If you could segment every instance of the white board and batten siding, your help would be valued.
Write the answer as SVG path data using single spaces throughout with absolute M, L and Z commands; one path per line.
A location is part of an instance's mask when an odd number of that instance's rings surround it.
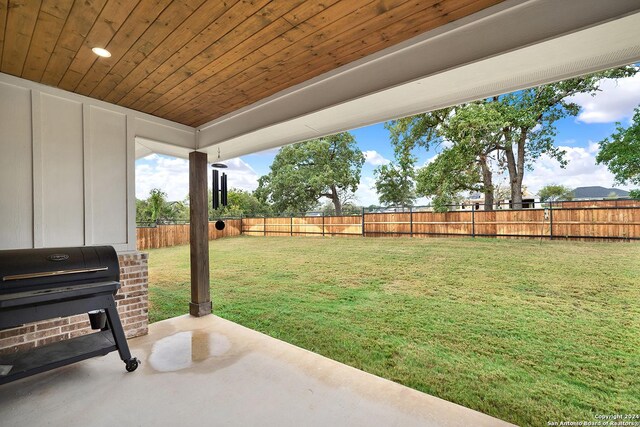
M 195 147 L 195 136 L 192 128 L 137 112 L 0 73 L 0 249 L 103 245 L 112 245 L 120 252 L 135 250 L 135 137 L 139 136 L 189 148 Z

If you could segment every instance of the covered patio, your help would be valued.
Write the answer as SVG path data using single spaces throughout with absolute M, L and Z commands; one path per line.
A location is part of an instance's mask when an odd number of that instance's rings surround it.
M 122 285 L 117 303 L 132 352 L 143 363 L 138 372 L 127 374 L 113 353 L 1 386 L 0 419 L 4 425 L 165 425 L 189 422 L 235 425 L 431 425 L 436 426 L 507 425 L 501 421 L 374 376 L 215 317 L 215 279 L 209 277 L 207 197 L 209 164 L 358 127 L 630 63 L 640 60 L 640 5 L 637 0 L 593 0 L 445 0 L 437 2 L 373 1 L 273 2 L 159 1 L 32 2 L 0 0 L 0 249 L 109 245 L 118 250 Z M 191 287 L 190 314 L 148 326 L 147 257 L 135 247 L 135 160 L 155 152 L 190 159 Z M 0 331 L 0 352 L 15 353 L 91 332 L 83 315 Z M 99 59 L 91 49 L 106 48 L 110 56 Z
M 505 422 L 369 374 L 267 336 L 212 315 L 198 318 L 187 315 L 152 324 L 148 335 L 130 340 L 131 352 L 145 362 L 132 376 L 125 373 L 115 353 L 83 362 L 3 386 L 3 397 L 0 401 L 0 412 L 4 425 L 81 425 L 102 426 L 125 425 L 174 425 L 193 424 L 238 426 L 257 425 L 281 426 L 286 425 L 341 425 L 360 426 L 383 425 L 410 426 L 509 426 Z M 35 403 L 39 410 L 32 410 Z

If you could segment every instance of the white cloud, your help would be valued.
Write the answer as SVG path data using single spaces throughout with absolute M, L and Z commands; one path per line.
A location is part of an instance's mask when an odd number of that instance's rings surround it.
M 632 116 L 634 108 L 640 106 L 640 74 L 637 75 L 629 78 L 621 79 L 617 81 L 609 79 L 602 81 L 600 86 L 601 90 L 593 97 L 587 94 L 578 94 L 568 99 L 576 103 L 583 108 L 578 116 L 577 120 L 585 123 L 609 123 L 623 120 Z
M 365 162 L 373 166 L 385 165 L 390 163 L 390 160 L 387 159 L 381 155 L 381 154 L 374 150 L 368 150 L 363 152 L 363 153 L 365 157 Z
M 225 171 L 228 175 L 228 183 L 230 188 L 236 188 L 249 191 L 257 189 L 259 176 L 252 167 L 239 157 L 225 162 L 229 168 Z
M 535 162 L 533 171 L 525 171 L 524 185 L 530 193 L 536 194 L 543 186 L 551 184 L 558 184 L 573 188 L 584 186 L 598 186 L 624 188 L 628 188 L 614 184 L 614 175 L 603 165 L 597 165 L 595 159 L 599 149 L 598 144 L 590 141 L 587 148 L 580 147 L 560 146 L 559 148 L 566 151 L 565 157 L 568 161 L 568 165 L 564 169 L 560 167 L 559 163 L 545 154 Z
M 422 166 L 423 167 L 427 166 L 432 163 L 437 159 L 440 154 L 441 153 L 436 153 L 435 155 L 425 160 L 425 161 Z
M 153 154 L 143 159 L 144 163 L 136 162 L 135 174 L 136 192 L 136 197 L 141 199 L 147 198 L 151 189 L 158 188 L 167 193 L 168 200 L 183 200 L 188 193 L 188 161 L 181 159 Z
M 369 177 L 363 176 L 360 181 L 360 183 L 356 192 L 357 203 L 363 206 L 378 205 L 379 203 L 377 194 L 375 188 L 375 180 L 373 177 Z
M 183 200 L 187 197 L 189 189 L 189 164 L 187 160 L 153 154 L 144 158 L 142 162 L 137 162 L 135 171 L 136 191 L 136 197 L 140 199 L 147 198 L 151 189 L 158 188 L 167 193 L 168 200 Z M 258 174 L 249 165 L 240 158 L 236 158 L 225 162 L 229 166 L 224 172 L 228 174 L 228 182 L 229 188 L 237 188 L 252 191 L 257 187 Z M 211 182 L 211 167 L 208 171 L 208 182 Z
M 453 141 L 449 140 L 445 138 L 445 140 L 444 138 L 440 144 L 440 147 L 444 148 L 442 149 L 447 149 L 453 147 L 454 144 Z

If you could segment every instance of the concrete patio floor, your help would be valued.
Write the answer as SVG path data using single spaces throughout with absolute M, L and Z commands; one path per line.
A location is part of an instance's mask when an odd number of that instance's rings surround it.
M 201 318 L 183 316 L 152 324 L 147 336 L 129 340 L 132 354 L 143 362 L 135 373 L 127 373 L 116 352 L 5 385 L 0 387 L 0 423 L 4 426 L 179 426 L 184 425 L 269 426 L 507 426 L 511 424 L 380 378 L 211 315 Z

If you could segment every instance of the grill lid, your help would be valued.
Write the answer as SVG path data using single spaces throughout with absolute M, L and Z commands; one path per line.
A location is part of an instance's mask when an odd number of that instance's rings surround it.
M 119 266 L 116 252 L 112 246 L 98 246 L 96 247 L 80 247 L 28 249 L 0 251 L 0 293 L 4 294 L 26 290 L 41 289 L 102 281 L 119 281 Z

